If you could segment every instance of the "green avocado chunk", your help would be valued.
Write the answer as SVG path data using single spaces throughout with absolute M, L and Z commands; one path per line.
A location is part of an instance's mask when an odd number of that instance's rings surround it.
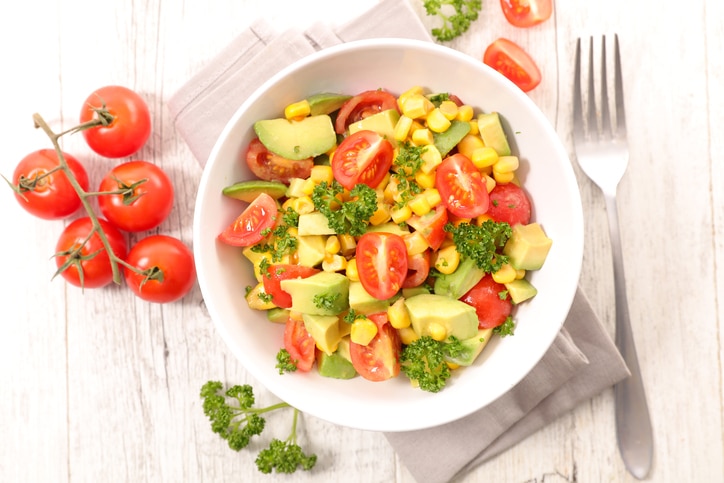
M 374 131 L 396 146 L 397 144 L 394 138 L 394 133 L 395 127 L 400 117 L 399 112 L 395 109 L 388 109 L 369 116 L 349 125 L 348 129 L 351 135 L 358 131 L 367 130 Z
M 250 203 L 258 196 L 264 192 L 273 198 L 278 199 L 286 195 L 287 186 L 281 182 L 258 180 L 250 180 L 236 183 L 222 189 L 222 194 L 228 197 L 241 200 Z
M 470 123 L 462 121 L 453 120 L 449 128 L 445 131 L 441 133 L 433 133 L 433 143 L 440 153 L 443 158 L 470 132 Z
M 533 297 L 537 294 L 537 290 L 527 279 L 518 279 L 504 284 L 513 304 L 518 304 Z
M 288 120 L 284 118 L 280 118 L 257 121 L 254 125 L 254 130 L 262 144 L 270 151 L 289 160 L 301 160 L 314 157 L 327 152 L 336 145 L 337 139 L 330 117 L 325 114 L 306 117 L 301 120 Z
M 421 336 L 431 335 L 429 328 L 431 324 L 438 324 L 445 328 L 448 337 L 453 336 L 463 340 L 474 336 L 478 329 L 478 318 L 474 307 L 461 301 L 440 295 L 432 294 L 419 294 L 405 300 L 405 305 L 408 310 L 412 327 L 416 334 Z
M 478 283 L 485 275 L 485 271 L 477 266 L 474 260 L 466 258 L 460 262 L 457 269 L 452 274 L 441 274 L 436 278 L 434 286 L 434 293 L 438 295 L 446 296 L 453 299 L 458 299 L 464 295 Z
M 349 298 L 349 278 L 337 272 L 326 272 L 322 271 L 306 278 L 285 279 L 280 282 L 281 289 L 290 294 L 292 301 L 292 311 L 316 315 L 337 315 L 349 308 L 348 302 Z
M 552 240 L 546 236 L 541 226 L 537 223 L 531 223 L 527 225 L 517 224 L 511 228 L 512 233 L 503 249 L 503 253 L 509 257 L 510 264 L 517 270 L 536 270 L 541 269 L 552 245 Z
M 357 281 L 350 282 L 349 291 L 349 305 L 357 314 L 366 315 L 381 312 L 386 312 L 390 305 L 390 300 L 380 300 L 375 298 L 366 291 L 361 282 Z
M 478 118 L 478 126 L 481 137 L 485 145 L 493 148 L 499 156 L 507 156 L 511 154 L 510 147 L 499 116 L 497 112 L 480 114 Z
M 318 351 L 316 359 L 318 371 L 321 376 L 339 379 L 350 379 L 355 377 L 357 373 L 350 361 L 338 353 L 328 354 L 322 351 Z
M 329 114 L 341 108 L 341 106 L 353 96 L 333 93 L 318 93 L 307 98 L 310 108 L 310 113 L 312 116 L 324 114 Z
M 468 366 L 472 364 L 485 347 L 492 336 L 493 331 L 492 327 L 487 329 L 479 329 L 477 334 L 470 338 L 461 341 L 463 349 L 461 353 L 453 357 L 449 356 L 445 356 L 447 361 L 462 366 Z

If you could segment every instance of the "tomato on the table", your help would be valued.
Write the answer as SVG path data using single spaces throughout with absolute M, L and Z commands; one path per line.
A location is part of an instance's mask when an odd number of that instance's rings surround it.
M 399 110 L 395 96 L 384 90 L 379 89 L 366 91 L 354 96 L 345 102 L 339 111 L 335 123 L 335 131 L 339 134 L 343 134 L 349 125 L 369 116 L 386 110 L 393 109 Z
M 460 298 L 461 301 L 470 305 L 475 308 L 478 317 L 480 329 L 493 328 L 503 324 L 512 311 L 512 303 L 510 299 L 507 295 L 505 285 L 497 283 L 490 274 L 486 274 L 474 287 Z
M 368 232 L 361 236 L 357 243 L 356 250 L 357 269 L 360 281 L 367 292 L 374 297 L 380 300 L 385 300 L 395 295 L 403 286 L 408 270 L 407 250 L 404 240 L 398 235 L 390 233 L 374 232 Z
M 448 213 L 446 208 L 440 203 L 434 210 L 422 216 L 414 215 L 407 220 L 407 224 L 422 235 L 433 250 L 437 250 L 445 239 L 446 235 L 444 227 L 448 220 Z
M 520 187 L 512 183 L 499 184 L 489 193 L 490 203 L 487 214 L 496 222 L 506 222 L 512 226 L 519 224 L 529 224 L 531 217 L 531 203 L 525 191 Z
M 268 150 L 261 142 L 258 138 L 254 138 L 249 145 L 245 156 L 245 160 L 248 167 L 257 178 L 268 181 L 277 181 L 288 184 L 292 178 L 308 178 L 314 165 L 313 157 L 300 160 L 291 160 L 278 155 Z
M 174 190 L 171 181 L 165 172 L 159 167 L 146 161 L 136 160 L 117 165 L 101 180 L 99 192 L 116 192 L 123 191 L 123 194 L 107 194 L 98 196 L 99 207 L 105 218 L 119 229 L 131 232 L 137 232 L 153 229 L 162 223 L 168 216 L 173 206 L 174 196 Z
M 220 241 L 229 245 L 244 247 L 253 245 L 262 240 L 275 225 L 278 213 L 278 208 L 275 200 L 269 195 L 265 193 L 261 193 L 229 226 L 220 233 L 218 237 Z
M 132 90 L 122 86 L 111 85 L 100 88 L 91 93 L 85 101 L 80 112 L 80 122 L 85 123 L 99 118 L 99 110 L 104 107 L 113 118 L 108 125 L 102 125 L 90 128 L 82 131 L 84 138 L 91 149 L 98 154 L 110 158 L 119 158 L 132 155 L 142 148 L 150 136 L 151 130 L 151 118 L 147 104 L 141 96 Z
M 300 278 L 306 278 L 319 272 L 321 270 L 314 268 L 301 265 L 289 264 L 272 264 L 267 267 L 266 273 L 262 274 L 262 280 L 264 288 L 264 292 L 268 294 L 272 297 L 272 303 L 278 307 L 285 308 L 290 308 L 292 305 L 292 299 L 290 294 L 281 289 L 281 280 Z
M 488 46 L 484 54 L 483 59 L 484 63 L 501 73 L 526 93 L 536 87 L 541 81 L 541 74 L 535 62 L 519 45 L 505 38 L 499 38 Z
M 75 220 L 64 229 L 57 242 L 55 258 L 58 269 L 65 268 L 59 273 L 63 278 L 73 285 L 85 288 L 98 288 L 107 285 L 113 281 L 112 267 L 110 259 L 97 232 L 88 238 L 93 226 L 90 217 L 83 217 Z M 123 234 L 107 221 L 101 218 L 99 223 L 109 241 L 110 247 L 117 258 L 126 259 L 127 245 Z M 70 253 L 75 251 L 79 249 L 77 253 Z
M 473 218 L 483 214 L 488 210 L 489 198 L 485 182 L 480 171 L 475 166 L 470 159 L 459 153 L 457 153 L 444 159 L 437 169 L 436 176 L 436 185 L 444 205 L 453 215 L 463 218 Z
M 413 288 L 422 285 L 427 279 L 429 275 L 431 256 L 431 250 L 426 250 L 423 252 L 412 256 L 408 256 L 408 270 L 407 275 L 402 285 L 403 288 Z
M 334 177 L 341 185 L 350 190 L 357 184 L 364 184 L 374 189 L 382 182 L 392 165 L 394 154 L 394 149 L 390 142 L 378 133 L 370 130 L 358 131 L 344 139 L 335 150 L 331 163 Z
M 312 368 L 315 358 L 315 352 L 316 344 L 314 340 L 307 330 L 302 319 L 291 316 L 287 320 L 284 332 L 284 347 L 290 355 L 291 359 L 294 363 L 299 371 L 308 372 Z
M 358 373 L 365 379 L 376 382 L 388 380 L 399 375 L 400 369 L 399 357 L 401 350 L 401 342 L 397 331 L 389 324 L 386 312 L 367 315 L 377 326 L 378 330 L 375 336 L 367 346 L 350 341 L 350 355 L 353 366 Z
M 65 173 L 59 169 L 60 163 L 56 152 L 51 149 L 42 149 L 33 152 L 24 157 L 16 166 L 13 176 L 13 184 L 19 191 L 14 192 L 16 199 L 23 208 L 34 216 L 44 219 L 60 219 L 68 217 L 77 211 L 81 205 L 81 200 Z M 89 183 L 87 172 L 82 164 L 73 156 L 63 152 L 63 156 L 69 168 L 83 190 L 87 191 Z
M 505 17 L 511 25 L 524 28 L 540 24 L 551 16 L 552 10 L 552 0 L 500 0 L 501 7 Z

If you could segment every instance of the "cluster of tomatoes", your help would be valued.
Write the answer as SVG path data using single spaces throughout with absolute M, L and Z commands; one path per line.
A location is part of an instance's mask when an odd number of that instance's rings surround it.
M 535 62 L 521 46 L 506 38 L 499 38 L 488 46 L 483 56 L 483 62 L 500 72 L 525 92 L 530 91 L 541 83 L 541 74 Z M 515 27 L 526 28 L 538 25 L 548 19 L 552 13 L 552 0 L 500 0 L 502 11 L 508 22 Z
M 56 220 L 70 218 L 83 206 L 87 216 L 78 217 L 66 226 L 57 241 L 55 258 L 59 274 L 71 284 L 85 288 L 99 288 L 124 278 L 128 287 L 141 299 L 159 303 L 166 303 L 180 299 L 190 291 L 196 279 L 195 266 L 191 250 L 177 238 L 159 234 L 148 235 L 128 249 L 125 233 L 145 232 L 158 227 L 168 216 L 173 206 L 174 190 L 170 179 L 162 169 L 148 161 L 138 160 L 122 162 L 111 169 L 102 179 L 97 191 L 89 191 L 89 177 L 82 163 L 70 154 L 62 152 L 63 164 L 55 149 L 43 149 L 27 154 L 17 165 L 12 180 L 17 201 L 26 211 L 42 219 Z M 151 133 L 151 119 L 147 104 L 136 92 L 121 86 L 107 86 L 96 90 L 87 98 L 81 109 L 79 129 L 90 148 L 99 155 L 113 159 L 131 156 L 144 146 Z M 96 197 L 101 216 L 96 216 L 89 201 L 91 197 Z

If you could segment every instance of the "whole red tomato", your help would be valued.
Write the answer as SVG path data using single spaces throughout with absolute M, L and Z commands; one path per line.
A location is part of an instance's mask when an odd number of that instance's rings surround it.
M 73 285 L 85 288 L 98 288 L 107 285 L 113 281 L 112 267 L 110 259 L 97 232 L 88 238 L 93 226 L 90 217 L 84 217 L 76 220 L 67 226 L 61 234 L 56 245 L 56 262 L 60 275 L 66 280 Z M 127 247 L 125 239 L 122 233 L 104 219 L 99 219 L 100 225 L 104 232 L 115 256 L 122 259 L 126 256 Z
M 99 195 L 98 199 L 99 207 L 104 217 L 111 223 L 119 229 L 131 232 L 136 232 L 153 229 L 162 223 L 167 217 L 173 207 L 174 193 L 171 181 L 164 171 L 156 165 L 145 161 L 138 160 L 123 163 L 113 168 L 102 180 L 99 188 L 99 192 L 123 192 L 118 194 Z
M 140 298 L 147 301 L 159 303 L 164 303 L 176 301 L 186 295 L 194 285 L 196 278 L 195 266 L 192 252 L 185 244 L 176 238 L 164 235 L 152 235 L 140 241 L 131 248 L 126 259 L 127 263 L 137 268 L 139 272 L 124 267 L 124 277 L 129 288 Z
M 14 194 L 18 202 L 24 209 L 35 216 L 45 219 L 60 219 L 65 218 L 76 212 L 81 205 L 81 200 L 64 171 L 60 170 L 60 163 L 56 151 L 49 149 L 43 149 L 30 153 L 21 160 L 14 171 L 13 184 L 20 190 Z M 87 172 L 81 163 L 76 158 L 66 153 L 62 154 L 74 176 L 83 190 L 87 190 L 89 182 Z
M 94 91 L 85 101 L 80 113 L 80 120 L 82 124 L 99 118 L 98 111 L 104 107 L 113 118 L 109 124 L 90 128 L 82 131 L 84 137 L 89 147 L 99 155 L 110 158 L 119 158 L 129 156 L 137 152 L 146 142 L 150 135 L 151 129 L 151 120 L 148 106 L 141 96 L 126 87 L 118 86 L 105 86 Z

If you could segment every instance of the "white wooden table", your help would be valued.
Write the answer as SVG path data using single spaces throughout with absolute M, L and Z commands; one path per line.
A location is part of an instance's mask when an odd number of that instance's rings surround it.
M 619 33 L 623 53 L 631 164 L 620 187 L 619 205 L 631 314 L 657 442 L 651 481 L 690 482 L 724 482 L 724 155 L 724 2 L 673 2 L 613 0 L 603 2 L 557 1 L 553 18 L 532 30 L 518 30 L 505 23 L 497 1 L 486 0 L 480 17 L 470 32 L 450 45 L 479 58 L 489 42 L 502 35 L 523 44 L 541 66 L 544 82 L 530 94 L 554 125 L 571 154 L 571 89 L 575 40 L 580 35 Z M 67 481 L 277 481 L 256 472 L 252 452 L 234 453 L 211 431 L 199 405 L 198 388 L 209 379 L 253 383 L 220 339 L 206 313 L 198 287 L 183 302 L 161 306 L 142 303 L 122 287 L 82 291 L 51 278 L 55 267 L 50 258 L 64 223 L 36 220 L 19 208 L 8 189 L 0 189 L 2 291 L 0 323 L 0 481 L 60 482 Z M 42 133 L 32 128 L 31 115 L 35 112 L 67 128 L 76 122 L 81 103 L 95 87 L 121 83 L 144 94 L 153 113 L 153 136 L 139 155 L 165 168 L 173 178 L 177 195 L 175 208 L 159 230 L 190 242 L 194 199 L 201 170 L 170 122 L 166 101 L 177 89 L 257 16 L 265 16 L 281 29 L 319 19 L 340 23 L 374 4 L 375 0 L 339 1 L 231 0 L 162 2 L 158 0 L 119 2 L 37 0 L 2 4 L 0 18 L 2 175 L 10 177 L 16 163 L 28 152 L 50 145 Z M 614 432 L 612 390 L 606 391 L 462 479 L 466 482 L 498 481 L 631 481 L 618 455 Z M 320 457 L 315 471 L 277 478 L 280 482 L 326 481 L 413 482 L 382 434 L 345 429 L 305 416 L 301 437 Z M 613 333 L 613 288 L 606 217 L 601 192 L 575 166 L 584 203 L 586 248 L 581 283 L 607 327 Z M 114 162 L 94 156 L 77 136 L 64 140 L 65 149 L 83 159 L 95 184 Z M 282 415 L 273 418 L 268 433 L 284 437 L 288 420 Z M 409 0 L 428 26 L 421 0 Z M 274 398 L 257 385 L 261 403 Z

